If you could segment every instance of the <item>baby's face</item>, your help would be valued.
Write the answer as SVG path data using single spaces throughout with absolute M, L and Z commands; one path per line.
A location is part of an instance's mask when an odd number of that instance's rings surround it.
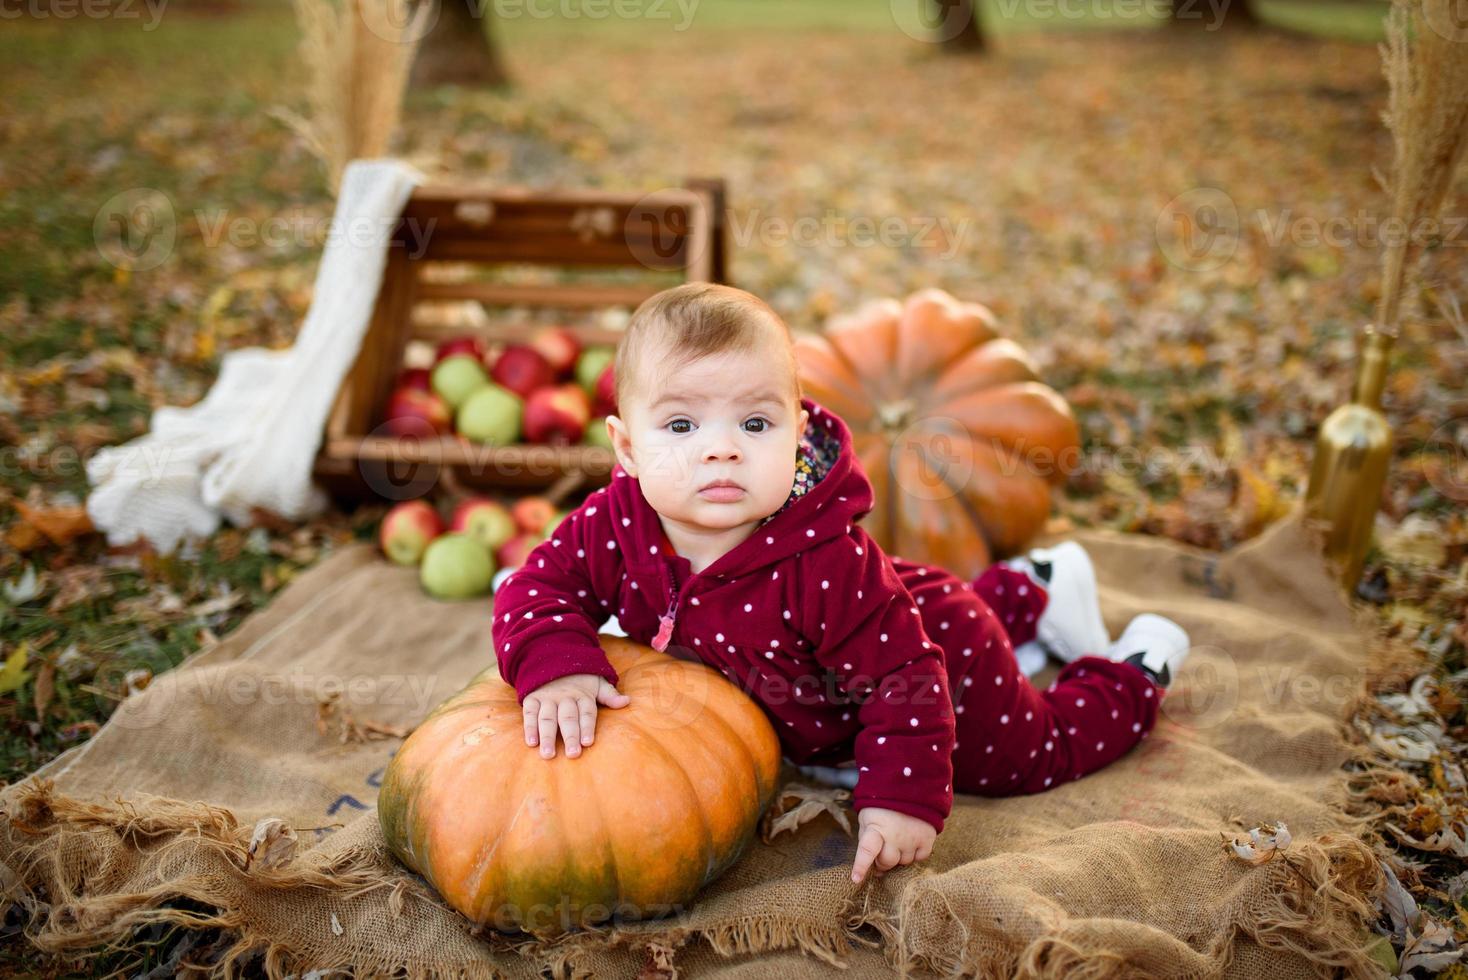
M 630 475 L 637 478 L 647 502 L 664 518 L 678 523 L 688 530 L 721 531 L 756 522 L 782 507 L 792 488 L 799 439 L 809 414 L 793 400 L 791 380 L 772 370 L 769 353 L 745 353 L 729 352 L 700 358 L 673 375 L 662 375 L 631 395 L 608 424 L 618 461 Z M 704 491 L 709 482 L 726 479 L 738 484 L 738 491 Z

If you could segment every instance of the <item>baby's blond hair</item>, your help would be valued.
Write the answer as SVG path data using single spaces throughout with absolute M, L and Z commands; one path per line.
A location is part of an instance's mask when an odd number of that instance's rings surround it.
M 789 328 L 770 306 L 752 293 L 729 286 L 704 282 L 692 282 L 668 289 L 649 297 L 634 312 L 617 346 L 614 363 L 615 394 L 620 413 L 624 412 L 630 395 L 651 379 L 645 371 L 649 356 L 657 355 L 659 373 L 670 373 L 701 357 L 728 351 L 749 352 L 774 340 L 780 358 L 771 366 L 785 369 L 790 380 L 792 397 L 797 412 L 802 394 Z

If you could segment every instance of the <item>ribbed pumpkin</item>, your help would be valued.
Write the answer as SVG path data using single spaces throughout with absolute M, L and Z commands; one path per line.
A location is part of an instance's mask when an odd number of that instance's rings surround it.
M 855 450 L 874 487 L 875 506 L 862 525 L 889 554 L 942 566 L 966 578 L 974 578 L 995 559 L 1018 552 L 1043 526 L 1050 512 L 1052 488 L 1078 460 L 1079 430 L 1070 408 L 1058 393 L 1038 381 L 1034 364 L 1020 346 L 999 336 L 993 312 L 978 303 L 962 303 L 940 289 L 915 292 L 904 304 L 892 299 L 869 303 L 854 314 L 833 318 L 822 333 L 799 336 L 795 346 L 804 393 L 841 416 L 852 430 Z
M 392 853 L 427 880 L 448 903 L 476 923 L 548 935 L 605 920 L 654 917 L 678 910 L 741 856 L 774 792 L 782 755 L 776 734 L 757 704 L 714 670 L 605 633 L 600 642 L 620 676 L 618 688 L 632 699 L 625 708 L 598 707 L 595 741 L 572 760 L 558 740 L 556 757 L 546 760 L 524 742 L 522 712 L 513 689 L 490 666 L 431 712 L 398 749 L 384 776 L 378 802 L 380 824 Z

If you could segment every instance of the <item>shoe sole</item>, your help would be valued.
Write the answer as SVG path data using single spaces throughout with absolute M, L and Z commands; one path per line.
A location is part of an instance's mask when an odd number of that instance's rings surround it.
M 1097 605 L 1092 605 L 1089 615 L 1091 621 L 1088 625 L 1092 636 L 1104 637 L 1105 641 L 1097 651 L 1073 651 L 1051 630 L 1037 627 L 1037 638 L 1059 659 L 1068 663 L 1088 654 L 1102 656 L 1111 642 Z M 1072 542 L 1068 542 L 1051 549 L 1045 549 L 1045 554 L 1055 554 L 1064 549 L 1075 550 L 1085 570 L 1084 578 L 1089 580 L 1091 587 L 1091 599 L 1098 599 L 1094 566 L 1084 548 Z M 1061 596 L 1051 590 L 1049 594 L 1049 602 L 1066 601 L 1079 605 L 1087 600 L 1083 590 L 1078 590 L 1067 596 Z

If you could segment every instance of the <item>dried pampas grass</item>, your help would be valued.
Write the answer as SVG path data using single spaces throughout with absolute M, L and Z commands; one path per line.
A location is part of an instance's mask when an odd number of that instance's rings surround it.
M 309 76 L 307 96 L 309 112 L 305 117 L 285 108 L 273 112 L 300 135 L 325 168 L 333 193 L 337 192 L 342 172 L 351 159 L 384 156 L 400 119 L 403 94 L 419 41 L 426 32 L 434 5 L 401 0 L 293 0 L 302 35 L 300 54 Z
M 1395 336 L 1408 274 L 1422 248 L 1422 227 L 1436 218 L 1468 143 L 1468 25 L 1456 19 L 1451 8 L 1457 0 L 1395 0 L 1386 20 L 1386 39 L 1380 48 L 1389 90 L 1388 106 L 1383 117 L 1394 138 L 1394 158 L 1387 190 L 1390 196 L 1392 227 L 1400 230 L 1386 245 L 1376 323 Z

